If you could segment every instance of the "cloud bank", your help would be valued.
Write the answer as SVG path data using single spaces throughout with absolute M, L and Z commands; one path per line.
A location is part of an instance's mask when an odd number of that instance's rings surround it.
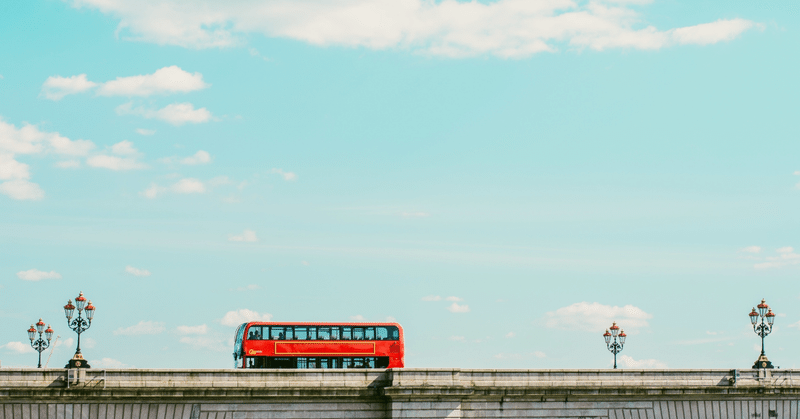
M 216 1 L 148 0 L 133 2 L 122 0 L 71 0 L 74 7 L 95 9 L 117 19 L 119 31 L 125 39 L 198 49 L 244 45 L 248 34 L 256 33 L 271 37 L 292 39 L 319 46 L 361 47 L 375 50 L 400 49 L 437 56 L 460 57 L 487 54 L 505 58 L 523 57 L 542 52 L 553 52 L 562 48 L 603 50 L 617 48 L 654 50 L 674 45 L 707 45 L 734 39 L 756 24 L 744 19 L 722 19 L 691 26 L 660 30 L 648 24 L 630 4 L 635 2 L 600 0 L 581 2 L 570 0 L 502 0 L 486 2 L 411 0 L 321 0 L 302 2 L 283 0 L 256 2 L 245 0 Z

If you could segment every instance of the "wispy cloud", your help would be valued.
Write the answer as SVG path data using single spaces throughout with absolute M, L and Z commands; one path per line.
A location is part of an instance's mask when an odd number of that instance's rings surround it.
M 615 320 L 622 329 L 639 329 L 648 326 L 647 320 L 653 317 L 641 309 L 632 305 L 626 305 L 622 307 L 605 305 L 598 303 L 579 302 L 545 314 L 545 327 L 569 330 L 578 330 L 592 332 L 601 332 L 611 326 Z
M 469 306 L 465 304 L 463 305 L 453 302 L 449 307 L 448 305 L 447 310 L 453 313 L 466 313 L 470 311 L 470 310 Z
M 567 0 L 464 2 L 449 1 L 399 0 L 302 2 L 284 3 L 233 0 L 222 3 L 211 0 L 199 0 L 189 3 L 178 0 L 144 0 L 134 5 L 124 0 L 73 0 L 77 7 L 95 8 L 119 20 L 119 26 L 128 39 L 193 48 L 211 48 L 244 45 L 249 33 L 259 33 L 273 37 L 294 39 L 318 46 L 362 47 L 376 50 L 395 49 L 455 58 L 487 54 L 505 58 L 517 58 L 543 52 L 589 48 L 600 51 L 620 48 L 654 50 L 675 45 L 705 45 L 732 40 L 756 25 L 752 21 L 741 19 L 723 19 L 682 27 L 660 30 L 646 22 L 635 3 L 626 1 L 599 2 L 578 2 Z
M 46 279 L 61 279 L 62 275 L 54 271 L 47 272 L 35 269 L 31 269 L 26 271 L 21 271 L 17 273 L 18 278 L 28 281 L 38 281 Z
M 113 331 L 113 335 L 153 335 L 163 333 L 166 329 L 163 322 L 149 321 L 141 321 L 135 325 L 123 328 L 121 327 Z
M 190 326 L 182 325 L 177 327 L 178 333 L 186 335 L 203 335 L 208 333 L 208 328 L 206 324 L 194 326 Z
M 68 77 L 56 76 L 48 77 L 42 85 L 41 95 L 48 99 L 57 101 L 68 95 L 85 92 L 95 88 L 98 95 L 103 96 L 132 96 L 145 97 L 155 95 L 164 95 L 178 93 L 186 93 L 207 88 L 209 85 L 203 81 L 203 76 L 199 73 L 189 73 L 176 66 L 169 66 L 157 70 L 152 74 L 118 77 L 114 80 L 100 83 L 89 81 L 86 74 L 82 74 Z
M 127 273 L 139 277 L 146 277 L 151 275 L 151 273 L 149 270 L 136 268 L 132 266 L 128 265 L 125 269 Z
M 97 86 L 97 84 L 88 80 L 86 74 L 81 74 L 68 77 L 54 76 L 48 77 L 43 84 L 40 95 L 51 100 L 57 101 L 68 95 L 84 92 Z
M 271 173 L 277 174 L 281 176 L 284 180 L 289 181 L 293 181 L 298 179 L 296 178 L 298 178 L 296 174 L 292 172 L 285 171 L 282 169 L 276 168 L 271 169 Z
M 268 313 L 261 313 L 247 309 L 240 309 L 233 311 L 229 311 L 220 319 L 220 323 L 225 326 L 230 326 L 232 327 L 237 326 L 242 323 L 253 321 L 271 321 L 272 315 Z
M 239 242 L 254 242 L 258 241 L 256 234 L 253 230 L 245 229 L 242 234 L 238 235 L 229 235 L 228 241 Z
M 800 264 L 800 254 L 796 253 L 793 247 L 787 246 L 775 249 L 775 254 L 771 256 L 767 256 L 760 258 L 751 258 L 749 259 L 761 260 L 752 266 L 756 269 L 769 269 L 786 267 Z
M 116 111 L 118 115 L 133 115 L 140 116 L 146 119 L 155 119 L 163 121 L 173 125 L 178 126 L 188 123 L 202 123 L 210 121 L 212 117 L 212 113 L 205 108 L 195 109 L 193 104 L 189 103 L 174 103 L 166 106 L 160 109 L 154 109 L 142 107 L 134 107 L 132 102 L 128 102 L 117 107 Z

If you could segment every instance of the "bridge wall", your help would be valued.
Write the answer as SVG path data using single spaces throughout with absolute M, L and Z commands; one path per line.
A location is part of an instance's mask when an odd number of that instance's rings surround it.
M 800 370 L 470 370 L 448 369 L 348 370 L 126 370 L 0 369 L 0 419 L 203 419 L 278 418 L 506 418 L 701 419 L 800 418 Z

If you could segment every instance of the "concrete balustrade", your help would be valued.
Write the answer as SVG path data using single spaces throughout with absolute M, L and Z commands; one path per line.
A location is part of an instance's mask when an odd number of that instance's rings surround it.
M 678 419 L 800 418 L 800 370 L 482 370 L 470 369 L 326 370 L 113 370 L 13 369 L 0 369 L 0 419 L 93 419 L 97 418 L 130 419 L 337 418 L 545 418 Z

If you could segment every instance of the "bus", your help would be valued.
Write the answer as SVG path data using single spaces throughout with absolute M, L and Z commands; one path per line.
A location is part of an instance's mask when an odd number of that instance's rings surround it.
M 293 323 L 271 322 L 251 322 L 241 324 L 236 331 L 234 342 L 234 367 L 253 369 L 269 368 L 284 369 L 327 368 L 341 369 L 352 368 L 373 368 L 380 369 L 404 367 L 404 344 L 402 327 L 397 323 Z

